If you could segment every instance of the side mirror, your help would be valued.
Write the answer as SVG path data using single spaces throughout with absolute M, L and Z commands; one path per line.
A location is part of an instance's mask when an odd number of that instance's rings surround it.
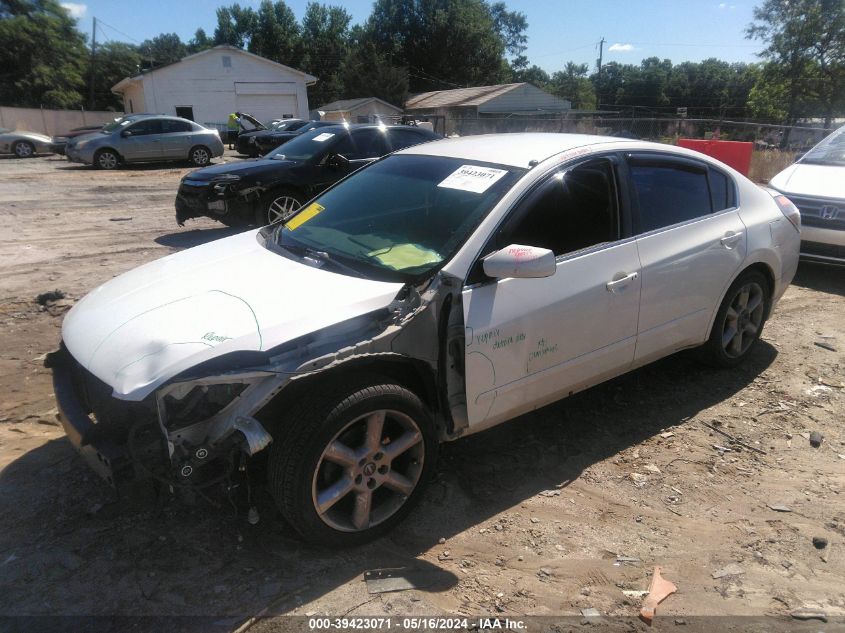
M 512 244 L 483 258 L 483 270 L 486 275 L 493 278 L 537 278 L 548 277 L 554 274 L 556 270 L 555 254 L 550 249 Z
M 350 166 L 350 161 L 344 156 L 340 154 L 331 153 L 328 157 L 326 161 L 327 166 L 334 169 L 346 169 Z
M 130 130 L 123 130 L 120 135 L 124 138 L 132 136 L 132 131 Z

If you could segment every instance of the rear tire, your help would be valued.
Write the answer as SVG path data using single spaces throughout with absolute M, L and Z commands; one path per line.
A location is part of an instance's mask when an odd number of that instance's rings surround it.
M 304 201 L 301 195 L 290 190 L 283 189 L 270 192 L 266 194 L 259 200 L 255 215 L 255 225 L 260 227 L 270 224 L 274 224 L 286 222 L 302 205 Z
M 28 141 L 16 141 L 13 146 L 13 152 L 17 158 L 29 158 L 35 156 L 35 148 L 34 144 Z
M 207 166 L 211 160 L 211 152 L 206 146 L 194 146 L 189 153 L 189 160 L 194 166 L 201 167 Z
M 325 546 L 354 546 L 373 540 L 391 529 L 410 512 L 435 468 L 437 444 L 432 420 L 419 398 L 405 388 L 374 376 L 343 381 L 328 392 L 300 399 L 286 411 L 275 432 L 269 456 L 269 487 L 285 518 L 306 541 Z
M 709 365 L 725 368 L 734 367 L 744 362 L 750 355 L 758 344 L 769 310 L 771 298 L 768 279 L 759 271 L 751 270 L 743 273 L 737 278 L 728 290 L 716 316 L 709 339 L 700 350 L 702 360 Z
M 94 166 L 99 169 L 110 170 L 117 168 L 119 161 L 119 156 L 113 151 L 108 149 L 104 149 L 98 151 L 94 157 Z

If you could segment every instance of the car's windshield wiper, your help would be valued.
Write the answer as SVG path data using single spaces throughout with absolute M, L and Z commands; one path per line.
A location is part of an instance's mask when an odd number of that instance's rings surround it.
M 334 258 L 327 252 L 313 249 L 305 247 L 304 249 L 308 256 L 312 258 L 316 258 L 333 265 L 357 277 L 361 277 L 361 272 L 353 267 L 346 264 L 341 261 Z

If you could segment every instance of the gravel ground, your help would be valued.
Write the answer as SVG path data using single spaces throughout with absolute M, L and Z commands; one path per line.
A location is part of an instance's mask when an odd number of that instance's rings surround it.
M 734 371 L 707 370 L 683 353 L 476 436 L 444 446 L 438 474 L 419 508 L 389 538 L 347 552 L 317 549 L 299 542 L 278 516 L 266 493 L 258 493 L 262 520 L 254 527 L 227 509 L 148 495 L 118 500 L 76 456 L 57 424 L 49 372 L 42 367 L 43 355 L 56 347 L 63 311 L 87 291 L 130 268 L 178 250 L 232 234 L 234 230 L 204 219 L 176 226 L 172 200 L 179 180 L 190 168 L 157 165 L 102 172 L 71 164 L 58 156 L 0 161 L 0 389 L 0 615 L 212 616 L 204 630 L 233 630 L 251 615 L 571 615 L 579 627 L 582 609 L 593 608 L 628 631 L 645 627 L 635 618 L 642 598 L 629 592 L 647 589 L 655 564 L 679 589 L 657 609 L 671 624 L 702 616 L 771 616 L 786 629 L 794 625 L 788 614 L 799 608 L 821 609 L 828 617 L 845 617 L 845 317 L 845 270 L 803 264 L 764 332 L 763 341 L 747 365 Z M 381 567 L 408 567 L 428 571 L 426 588 L 370 596 L 362 574 Z M 60 288 L 68 298 L 44 308 L 34 301 L 38 293 Z M 273 617 L 256 622 L 252 630 L 282 630 L 286 619 Z M 813 430 L 825 436 L 818 449 L 809 444 Z M 824 549 L 814 547 L 813 537 L 827 539 Z

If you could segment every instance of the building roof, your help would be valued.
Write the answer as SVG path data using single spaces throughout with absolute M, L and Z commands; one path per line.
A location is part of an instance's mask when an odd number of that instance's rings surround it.
M 467 106 L 477 106 L 527 84 L 523 83 L 515 83 L 435 91 L 411 95 L 405 105 L 406 109 L 416 109 Z
M 150 69 L 146 69 L 139 74 L 135 76 L 125 78 L 120 81 L 111 88 L 112 92 L 120 93 L 128 87 L 131 83 L 141 81 L 145 75 L 151 74 L 168 67 L 217 51 L 224 50 L 239 54 L 245 55 L 265 63 L 270 64 L 286 71 L 297 74 L 302 75 L 306 85 L 312 85 L 317 82 L 317 78 L 300 70 L 290 67 L 230 45 L 220 45 L 189 55 L 177 61 Z
M 375 97 L 362 98 L 341 100 L 334 101 L 317 108 L 316 109 L 323 112 L 346 112 L 374 101 L 385 105 L 397 111 L 401 111 L 401 108 Z

